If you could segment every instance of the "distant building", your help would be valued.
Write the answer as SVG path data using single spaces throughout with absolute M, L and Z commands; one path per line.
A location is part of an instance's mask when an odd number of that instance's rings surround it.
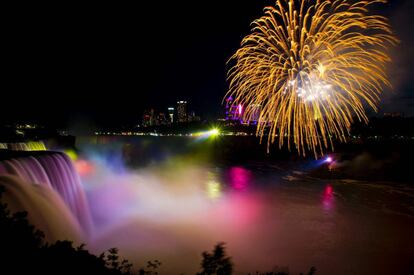
M 145 111 L 144 112 L 142 122 L 142 124 L 144 127 L 153 126 L 155 125 L 155 119 L 156 121 L 155 113 L 154 109 L 150 109 Z
M 188 122 L 196 122 L 201 121 L 201 120 L 200 116 L 197 116 L 194 111 L 193 111 L 189 113 L 188 116 Z
M 166 115 L 164 114 L 166 113 L 160 113 L 157 115 L 156 124 L 157 125 L 166 125 L 170 124 L 170 122 Z
M 404 113 L 398 112 L 387 112 L 382 116 L 387 117 L 394 117 L 392 118 L 400 117 L 404 117 Z
M 40 127 L 36 124 L 17 124 L 16 127 L 16 129 L 36 129 Z
M 178 101 L 177 104 L 177 120 L 179 123 L 183 123 L 188 122 L 187 107 L 187 101 Z
M 168 107 L 168 112 L 170 123 L 173 124 L 174 122 L 174 108 L 172 107 Z
M 234 102 L 232 97 L 231 96 L 226 99 L 226 121 L 239 121 L 241 122 L 243 115 L 243 106 Z

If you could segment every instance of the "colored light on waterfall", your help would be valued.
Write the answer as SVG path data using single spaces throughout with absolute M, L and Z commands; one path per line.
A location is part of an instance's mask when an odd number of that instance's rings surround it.
M 74 150 L 70 149 L 66 149 L 65 151 L 64 149 L 64 153 L 73 161 L 76 161 L 78 159 L 78 155 L 77 154 Z

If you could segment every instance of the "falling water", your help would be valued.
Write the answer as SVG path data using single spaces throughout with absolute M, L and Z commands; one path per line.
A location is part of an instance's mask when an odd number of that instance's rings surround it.
M 13 180 L 7 179 L 8 186 L 11 186 L 10 182 L 17 182 L 19 187 L 16 187 L 12 193 L 19 198 L 16 192 L 20 191 L 24 193 L 20 198 L 26 197 L 30 197 L 32 193 L 28 189 L 34 189 L 32 185 L 36 185 L 40 189 L 49 191 L 41 191 L 43 197 L 53 197 L 50 207 L 53 206 L 61 209 L 63 205 L 58 202 L 61 200 L 78 222 L 86 236 L 91 232 L 92 226 L 89 208 L 84 191 L 81 185 L 79 177 L 69 157 L 63 153 L 54 152 L 46 154 L 36 154 L 31 156 L 4 160 L 0 162 L 0 175 L 13 175 L 20 180 Z M 32 211 L 33 205 L 29 202 L 27 203 L 21 199 L 21 206 L 27 205 L 26 210 Z M 31 197 L 32 202 L 39 199 Z M 32 216 L 35 219 L 39 218 L 36 214 Z M 66 209 L 62 209 L 62 213 L 65 213 Z M 72 218 L 67 222 L 73 222 Z M 24 182 L 27 186 L 22 185 Z M 59 196 L 59 200 L 55 198 Z
M 79 244 L 84 239 L 84 235 L 80 226 L 77 220 L 57 192 L 47 186 L 36 184 L 28 184 L 21 179 L 15 176 L 8 176 L 0 176 L 0 183 L 5 189 L 5 194 L 3 195 L 2 202 L 6 203 L 13 212 L 28 211 L 28 218 L 33 225 L 44 233 L 47 241 L 52 242 L 59 240 L 69 240 Z
M 46 146 L 45 146 L 44 142 L 40 141 L 31 141 L 31 142 L 11 143 L 0 143 L 0 149 L 7 149 L 15 151 L 43 151 L 47 150 Z

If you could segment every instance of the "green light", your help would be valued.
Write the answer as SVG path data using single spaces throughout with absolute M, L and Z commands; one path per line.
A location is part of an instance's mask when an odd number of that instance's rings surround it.
M 216 128 L 214 128 L 210 131 L 211 133 L 211 135 L 216 136 L 220 134 L 220 130 Z
M 77 154 L 74 150 L 70 149 L 67 149 L 63 151 L 69 156 L 69 158 L 73 161 L 74 161 L 78 159 L 78 155 Z

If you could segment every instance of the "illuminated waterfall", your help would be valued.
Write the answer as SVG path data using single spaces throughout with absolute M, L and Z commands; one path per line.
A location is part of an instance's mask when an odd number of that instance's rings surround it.
M 33 211 L 33 204 L 24 200 L 28 199 L 39 201 L 39 196 L 50 197 L 50 205 L 46 206 L 38 206 L 43 209 L 53 207 L 62 208 L 61 200 L 87 236 L 90 233 L 92 225 L 88 203 L 78 175 L 70 159 L 66 154 L 54 152 L 33 155 L 28 157 L 14 158 L 0 161 L 0 175 L 10 175 L 15 176 L 18 180 L 7 177 L 2 177 L 0 184 L 6 185 L 6 198 L 9 190 L 12 190 L 13 196 L 20 198 L 22 208 L 26 206 L 25 210 L 29 212 Z M 62 209 L 62 215 L 69 217 L 69 222 L 73 222 L 71 218 L 67 215 L 68 210 Z M 39 190 L 43 191 L 32 192 L 28 189 Z M 39 220 L 40 216 L 36 214 L 34 218 Z M 32 185 L 38 186 L 34 189 Z M 15 182 L 16 186 L 10 183 Z M 27 184 L 26 188 L 22 183 Z M 22 195 L 17 195 L 20 191 Z M 72 226 L 76 229 L 77 225 Z
M 16 151 L 43 151 L 47 150 L 45 144 L 41 141 L 29 141 L 31 142 L 11 143 L 0 143 L 0 149 L 6 149 Z
M 47 241 L 52 242 L 59 240 L 69 240 L 79 244 L 85 241 L 86 236 L 78 221 L 57 192 L 46 186 L 35 184 L 30 184 L 15 176 L 5 175 L 7 176 L 0 176 L 0 184 L 5 188 L 5 192 L 2 196 L 2 202 L 6 203 L 9 209 L 13 212 L 28 211 L 28 218 L 31 224 L 44 233 Z

